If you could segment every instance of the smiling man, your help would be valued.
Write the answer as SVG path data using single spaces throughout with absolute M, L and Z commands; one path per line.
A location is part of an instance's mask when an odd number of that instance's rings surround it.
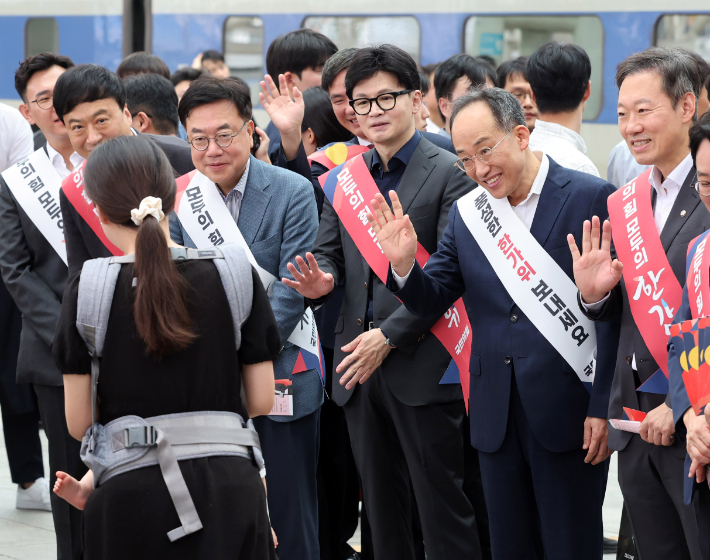
M 419 511 L 427 556 L 430 560 L 446 558 L 481 558 L 473 510 L 464 492 L 464 451 L 462 429 L 465 413 L 460 384 L 439 384 L 451 361 L 450 353 L 429 331 L 442 315 L 420 319 L 412 315 L 390 294 L 355 241 L 358 231 L 341 219 L 343 206 L 326 198 L 313 254 L 307 253 L 308 266 L 301 257 L 296 259 L 300 270 L 288 265 L 296 281 L 284 278 L 284 282 L 318 305 L 331 296 L 335 285 L 344 285 L 344 301 L 335 330 L 335 375 L 332 397 L 344 410 L 371 527 L 376 558 L 411 560 L 414 556 L 410 478 Z M 347 73 L 341 70 L 345 95 L 358 122 L 359 132 L 374 144 L 374 149 L 359 156 L 362 185 L 383 192 L 396 189 L 420 228 L 422 246 L 432 253 L 447 223 L 449 209 L 455 200 L 473 189 L 474 183 L 454 167 L 455 157 L 426 140 L 415 128 L 414 116 L 421 108 L 420 78 L 413 58 L 392 44 L 360 49 L 347 64 Z M 328 88 L 333 101 L 340 85 L 339 78 Z M 356 195 L 350 206 L 357 204 L 355 212 L 365 212 Z M 329 179 L 338 176 L 336 167 Z
M 105 141 L 114 137 L 138 134 L 132 127 L 132 116 L 126 104 L 126 92 L 124 84 L 117 75 L 98 65 L 84 64 L 75 67 L 62 74 L 56 82 L 53 99 L 54 110 L 66 127 L 71 145 L 82 158 L 88 158 L 92 150 Z M 69 276 L 80 270 L 87 259 L 104 257 L 122 253 L 105 238 L 92 204 L 83 194 L 83 165 L 77 168 L 65 179 L 59 195 L 60 200 L 69 270 Z M 146 134 L 146 136 L 156 143 L 165 153 L 177 174 L 184 174 L 194 169 L 188 144 L 179 138 Z
M 521 105 L 512 94 L 496 87 L 467 93 L 454 103 L 451 121 L 454 143 L 461 157 L 457 164 L 482 186 L 458 200 L 451 209 L 443 237 L 424 269 L 414 259 L 421 230 L 414 215 L 403 207 L 399 193 L 390 192 L 394 216 L 380 193 L 373 204 L 377 221 L 370 215 L 370 225 L 392 266 L 387 284 L 412 312 L 422 317 L 440 314 L 462 295 L 471 325 L 470 382 L 469 409 L 472 445 L 478 449 L 489 517 L 493 558 L 504 560 L 527 558 L 600 560 L 602 553 L 602 510 L 608 463 L 606 416 L 619 324 L 595 325 L 578 314 L 566 236 L 570 231 L 581 241 L 583 220 L 605 211 L 607 196 L 615 191 L 612 185 L 589 175 L 560 167 L 544 154 L 540 162 L 529 148 L 530 135 Z M 591 361 L 596 354 L 596 373 Z
M 639 165 L 653 166 L 620 190 L 609 202 L 611 222 L 603 224 L 603 244 L 599 246 L 600 221 L 594 220 L 592 242 L 575 265 L 575 279 L 581 295 L 583 312 L 596 322 L 621 318 L 621 335 L 609 408 L 610 419 L 624 419 L 624 408 L 646 413 L 638 434 L 610 429 L 609 448 L 619 451 L 619 480 L 638 550 L 644 560 L 701 558 L 698 542 L 698 527 L 694 510 L 683 504 L 685 441 L 676 435 L 667 378 L 668 327 L 681 304 L 686 275 L 686 256 L 689 242 L 710 227 L 710 217 L 694 187 L 696 173 L 689 147 L 689 130 L 696 119 L 696 102 L 703 80 L 694 58 L 681 49 L 652 48 L 625 59 L 617 68 L 619 130 Z M 610 228 L 613 232 L 613 248 L 609 244 Z

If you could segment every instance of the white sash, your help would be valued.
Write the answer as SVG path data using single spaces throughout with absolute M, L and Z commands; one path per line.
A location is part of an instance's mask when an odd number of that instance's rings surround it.
M 243 248 L 249 261 L 257 272 L 268 294 L 270 295 L 277 278 L 258 264 L 225 203 L 220 195 L 214 182 L 196 170 L 179 202 L 177 215 L 182 225 L 198 248 L 219 245 L 225 242 L 234 243 Z M 291 343 L 319 357 L 316 323 L 312 310 L 307 308 L 301 320 L 287 340 Z
M 26 214 L 54 249 L 66 265 L 67 258 L 59 196 L 62 180 L 42 147 L 25 159 L 4 171 L 2 176 L 14 196 Z
M 536 240 L 515 213 L 507 199 L 495 199 L 481 186 L 457 201 L 460 215 L 510 296 L 535 326 L 569 364 L 583 383 L 593 383 L 596 351 L 596 333 L 594 323 L 585 317 L 579 309 L 577 301 L 577 288 L 573 282 Z

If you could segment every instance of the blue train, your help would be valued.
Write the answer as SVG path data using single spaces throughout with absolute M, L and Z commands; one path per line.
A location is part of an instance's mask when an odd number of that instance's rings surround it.
M 208 49 L 222 49 L 232 72 L 255 85 L 265 72 L 264 59 L 269 43 L 279 35 L 302 26 L 325 32 L 340 48 L 383 42 L 397 43 L 423 64 L 440 61 L 458 52 L 489 55 L 498 62 L 529 53 L 550 40 L 573 42 L 585 48 L 593 62 L 592 95 L 586 107 L 583 134 L 589 148 L 589 154 L 602 172 L 610 149 L 621 138 L 616 127 L 616 106 L 615 67 L 622 58 L 655 44 L 681 46 L 698 52 L 710 61 L 710 6 L 706 0 L 681 0 L 668 13 L 669 3 L 658 0 L 637 1 L 590 0 L 575 6 L 563 0 L 532 1 L 525 3 L 505 0 L 489 5 L 475 1 L 452 0 L 438 4 L 429 0 L 410 0 L 383 4 L 368 0 L 341 6 L 325 0 L 308 0 L 300 3 L 287 0 L 270 0 L 259 4 L 230 0 L 211 4 L 191 0 L 29 0 L 1 0 L 0 11 L 0 99 L 7 102 L 19 101 L 13 87 L 13 74 L 19 61 L 29 55 L 48 50 L 68 55 L 77 63 L 94 62 L 115 70 L 124 55 L 139 49 L 152 52 L 164 59 L 173 70 L 190 63 L 197 54 Z

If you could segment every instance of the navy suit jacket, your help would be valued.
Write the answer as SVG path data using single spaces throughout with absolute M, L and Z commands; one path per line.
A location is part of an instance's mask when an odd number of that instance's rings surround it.
M 315 201 L 313 197 L 311 184 L 302 177 L 286 170 L 264 163 L 251 156 L 249 172 L 237 224 L 257 263 L 277 278 L 293 278 L 287 267 L 287 263 L 293 263 L 296 255 L 303 255 L 312 248 L 318 228 L 318 221 Z M 292 379 L 294 388 L 294 416 L 268 416 L 272 420 L 286 422 L 295 420 L 313 412 L 322 404 L 323 391 L 319 373 L 314 369 L 292 375 L 299 349 L 286 340 L 299 323 L 304 311 L 304 300 L 302 296 L 278 280 L 269 298 L 279 328 L 283 349 L 274 363 L 275 379 Z M 195 248 L 195 244 L 184 229 L 176 214 L 172 213 L 170 217 L 170 230 L 173 241 L 183 246 Z
M 587 416 L 606 418 L 619 334 L 619 322 L 595 324 L 598 346 L 596 376 L 591 396 L 568 364 L 513 301 L 460 216 L 455 202 L 450 212 L 449 222 L 436 251 L 427 263 L 425 271 L 416 264 L 403 288 L 398 291 L 390 270 L 388 285 L 412 312 L 422 316 L 439 316 L 459 297 L 463 297 L 472 327 L 472 350 L 470 364 L 470 391 L 469 412 L 473 447 L 485 452 L 496 452 L 503 443 L 507 424 L 513 371 L 520 396 L 532 431 L 543 446 L 554 453 L 581 449 L 583 438 L 583 424 Z M 596 177 L 564 168 L 550 159 L 549 171 L 539 199 L 531 230 L 534 237 L 569 277 L 573 279 L 572 260 L 566 237 L 571 232 L 581 247 L 583 221 L 597 215 L 603 220 L 607 215 L 606 198 L 616 190 L 614 186 Z

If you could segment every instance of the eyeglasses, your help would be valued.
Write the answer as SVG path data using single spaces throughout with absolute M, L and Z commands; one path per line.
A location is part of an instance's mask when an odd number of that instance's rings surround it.
M 706 197 L 710 196 L 710 182 L 704 181 L 698 181 L 694 183 L 695 190 L 702 196 Z
M 237 132 L 233 134 L 227 131 L 218 133 L 215 137 L 197 136 L 188 141 L 193 148 L 199 151 L 204 151 L 208 149 L 210 140 L 214 140 L 219 147 L 226 148 L 232 144 L 233 140 L 245 127 L 251 121 L 247 120 Z
M 396 92 L 389 92 L 381 94 L 373 98 L 359 98 L 349 101 L 350 106 L 352 107 L 356 114 L 361 116 L 369 114 L 371 110 L 374 101 L 380 109 L 384 111 L 392 110 L 395 106 L 397 97 L 403 95 L 411 93 L 414 90 L 403 90 Z
M 493 156 L 493 152 L 509 135 L 513 131 L 511 130 L 496 144 L 492 148 L 488 147 L 481 147 L 473 156 L 483 163 L 487 163 L 490 162 Z M 472 157 L 467 157 L 457 160 L 454 165 L 465 172 L 473 171 L 475 165 Z
M 532 91 L 522 91 L 518 90 L 514 92 L 511 93 L 518 99 L 518 101 L 522 102 L 526 97 L 530 97 L 532 100 Z
M 53 95 L 43 95 L 32 101 L 31 103 L 36 103 L 39 108 L 45 110 L 50 110 L 53 106 Z

